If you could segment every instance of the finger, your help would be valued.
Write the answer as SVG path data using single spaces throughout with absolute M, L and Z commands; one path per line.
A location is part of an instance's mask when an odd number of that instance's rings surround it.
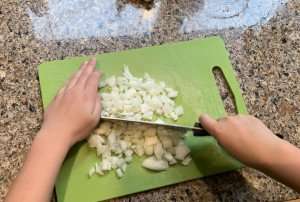
M 220 117 L 222 118 L 217 118 L 216 121 L 219 122 L 225 121 L 229 118 L 227 117 Z
M 98 124 L 101 114 L 101 100 L 99 94 L 96 99 L 95 106 L 93 111 L 93 115 L 96 119 L 96 120 Z
M 62 96 L 63 98 L 63 95 L 65 91 L 66 87 L 64 85 L 58 92 L 55 97 L 54 100 L 59 100 Z
M 75 86 L 75 85 L 78 81 L 83 71 L 88 63 L 88 61 L 84 61 L 86 62 L 82 63 L 79 70 L 73 74 L 73 75 L 70 79 L 67 85 L 67 89 L 69 89 Z
M 87 65 L 83 68 L 82 72 L 78 80 L 77 84 L 83 87 L 84 87 L 90 75 L 94 72 L 96 64 L 96 59 L 93 59 L 89 61 Z
M 199 120 L 203 128 L 207 131 L 212 135 L 218 137 L 219 133 L 219 126 L 217 121 L 209 116 L 210 115 L 205 114 L 200 116 Z
M 100 72 L 96 70 L 96 71 L 93 72 L 89 77 L 87 81 L 85 86 L 85 90 L 88 96 L 89 97 L 93 100 L 95 100 L 98 95 L 98 88 L 100 76 L 101 76 Z

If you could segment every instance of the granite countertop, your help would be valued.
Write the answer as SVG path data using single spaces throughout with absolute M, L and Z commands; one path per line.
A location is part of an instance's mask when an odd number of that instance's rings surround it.
M 117 16 L 109 16 L 110 24 L 101 24 L 102 28 L 98 28 L 92 23 L 81 23 L 79 18 L 67 25 L 69 13 L 63 12 L 63 16 L 56 15 L 64 5 L 55 8 L 52 0 L 30 1 L 6 0 L 0 2 L 0 149 L 0 201 L 2 201 L 12 180 L 17 174 L 22 164 L 24 156 L 41 124 L 42 114 L 42 107 L 37 69 L 37 65 L 44 61 L 64 58 L 68 56 L 88 55 L 160 44 L 165 42 L 187 40 L 197 37 L 216 35 L 222 36 L 231 55 L 231 60 L 235 69 L 249 112 L 261 119 L 270 127 L 273 132 L 300 148 L 300 0 L 271 0 L 265 1 L 249 0 L 255 4 L 245 6 L 239 0 L 234 9 L 246 12 L 252 7 L 255 12 L 249 16 L 232 13 L 231 9 L 225 6 L 222 15 L 232 15 L 223 17 L 212 16 L 205 24 L 200 19 L 207 20 L 199 10 L 211 9 L 207 13 L 221 14 L 215 10 L 215 5 L 208 6 L 208 1 L 198 0 L 162 0 L 140 5 L 140 1 L 115 0 L 110 2 L 118 4 L 117 11 L 123 15 Z M 142 200 L 151 201 L 282 201 L 300 198 L 299 194 L 259 172 L 249 168 L 245 168 L 240 171 L 231 172 L 178 184 L 122 198 L 114 201 L 138 201 Z M 144 8 L 151 9 L 145 11 L 140 15 L 130 15 Z M 273 11 L 268 10 L 277 3 L 281 4 Z M 262 21 L 255 21 L 257 15 L 261 15 Z M 88 26 L 78 31 L 77 26 Z M 224 93 L 225 102 L 230 96 Z M 119 27 L 121 22 L 126 22 L 125 26 Z M 137 19 L 145 19 L 137 24 Z M 99 12 L 97 9 L 87 13 Z M 106 3 L 109 9 L 112 3 Z M 132 22 L 131 26 L 127 26 L 127 22 Z M 82 32 L 86 28 L 91 31 Z M 134 4 L 130 8 L 127 4 Z M 237 15 L 241 18 L 234 19 Z

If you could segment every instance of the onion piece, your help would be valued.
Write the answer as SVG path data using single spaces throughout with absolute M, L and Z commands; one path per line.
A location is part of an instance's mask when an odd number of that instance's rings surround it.
M 89 147 L 94 148 L 95 148 L 99 145 L 101 145 L 103 141 L 102 140 L 103 138 L 98 135 L 91 135 L 88 140 Z
M 91 167 L 88 173 L 88 176 L 91 177 L 95 174 L 95 166 L 94 166 L 92 167 Z
M 145 145 L 144 147 L 144 151 L 147 156 L 149 156 L 153 155 L 154 150 L 153 145 Z
M 171 153 L 167 152 L 165 152 L 163 156 L 165 160 L 166 159 L 170 165 L 173 165 L 177 163 L 176 159 L 175 159 Z
M 124 174 L 122 170 L 119 168 L 117 170 L 116 168 L 116 173 L 118 178 L 122 178 Z
M 181 162 L 182 164 L 182 165 L 186 166 L 191 162 L 192 158 L 189 156 L 187 157 Z
M 178 92 L 174 89 L 166 86 L 165 82 L 156 82 L 149 74 L 145 73 L 143 77 L 136 77 L 132 75 L 128 67 L 129 66 L 124 66 L 123 73 L 120 77 L 112 76 L 105 80 L 104 92 L 101 93 L 102 103 L 103 107 L 102 111 L 102 115 L 139 120 L 153 120 L 154 115 L 162 116 L 176 120 L 183 114 L 183 108 L 175 104 L 174 99 L 178 96 Z M 103 132 L 102 129 L 98 132 Z
M 181 140 L 175 148 L 175 158 L 179 160 L 184 160 L 185 157 L 190 153 L 190 149 L 187 147 L 183 141 L 182 142 Z
M 167 161 L 163 160 L 159 160 L 154 157 L 155 156 L 152 156 L 148 158 L 143 161 L 142 166 L 148 169 L 155 171 L 161 171 L 165 170 L 169 167 Z
M 161 160 L 164 153 L 164 150 L 161 143 L 159 141 L 158 143 L 154 145 L 154 153 L 155 157 L 159 160 Z

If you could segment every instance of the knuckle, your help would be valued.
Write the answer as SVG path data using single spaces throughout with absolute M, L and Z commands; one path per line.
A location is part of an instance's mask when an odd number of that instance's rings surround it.
M 237 124 L 238 123 L 240 118 L 237 116 L 230 116 L 226 117 L 226 122 L 232 124 Z
M 254 116 L 250 115 L 239 115 L 239 118 L 243 120 L 251 120 L 256 119 Z
M 249 120 L 253 120 L 254 121 L 258 120 L 256 117 L 248 115 L 247 117 Z
M 239 115 L 238 116 L 238 117 L 243 118 L 248 118 L 252 116 L 245 114 L 241 114 Z
M 235 120 L 236 119 L 232 116 L 228 116 L 224 119 L 228 122 L 234 122 Z

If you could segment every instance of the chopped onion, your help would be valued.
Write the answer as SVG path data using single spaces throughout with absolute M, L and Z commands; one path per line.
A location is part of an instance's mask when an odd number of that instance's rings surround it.
M 90 177 L 95 174 L 95 166 L 94 166 L 90 168 L 88 175 Z
M 106 121 L 101 123 L 88 140 L 89 147 L 95 149 L 98 156 L 101 160 L 90 168 L 88 175 L 91 176 L 95 174 L 104 175 L 109 171 L 114 170 L 119 178 L 123 177 L 134 155 L 141 157 L 148 157 L 143 161 L 142 166 L 151 170 L 160 171 L 168 169 L 169 165 L 176 165 L 178 159 L 184 165 L 188 165 L 192 159 L 189 155 L 190 151 L 183 141 L 183 132 L 162 127 L 158 127 L 142 124 L 119 122 L 110 122 Z M 143 77 L 139 78 L 132 75 L 127 66 L 124 66 L 123 74 L 120 76 L 111 76 L 99 85 L 104 89 L 101 93 L 102 101 L 102 116 L 108 116 L 138 120 L 150 120 L 159 123 L 164 123 L 163 119 L 167 118 L 177 120 L 184 112 L 183 107 L 175 105 L 175 99 L 178 95 L 177 91 L 167 86 L 165 82 L 156 82 L 149 74 L 145 73 Z
M 168 162 L 170 165 L 173 165 L 177 163 L 176 159 L 175 159 L 171 153 L 167 152 L 165 152 L 163 156 Z
M 145 154 L 149 156 L 153 154 L 154 150 L 154 149 L 153 145 L 145 145 L 144 148 Z
M 89 137 L 88 142 L 90 147 L 92 148 L 96 148 L 98 146 L 96 145 L 101 145 L 102 143 L 101 139 L 103 138 L 97 135 L 93 135 Z
M 112 76 L 106 79 L 105 82 L 104 92 L 101 93 L 102 103 L 103 108 L 102 113 L 103 116 L 108 116 L 140 120 L 153 120 L 154 115 L 163 116 L 172 119 L 176 121 L 183 113 L 183 109 L 182 106 L 176 106 L 174 99 L 178 96 L 178 92 L 171 87 L 167 87 L 164 82 L 156 82 L 149 74 L 145 73 L 143 77 L 139 78 L 132 75 L 127 65 L 124 68 L 122 76 Z M 106 128 L 106 127 L 98 131 L 102 133 Z
M 143 162 L 143 167 L 154 171 L 166 170 L 170 166 L 176 165 L 178 160 L 183 165 L 188 165 L 192 158 L 189 156 L 190 150 L 185 144 L 182 138 L 183 136 L 182 132 L 172 130 L 161 127 L 156 128 L 148 125 L 111 123 L 112 130 L 107 130 L 107 134 L 103 134 L 100 136 L 95 133 L 89 138 L 88 143 L 91 148 L 96 148 L 98 157 L 102 159 L 101 162 L 92 167 L 89 172 L 89 176 L 96 174 L 103 175 L 111 170 L 115 170 L 118 177 L 122 177 L 124 175 L 128 165 L 132 161 L 134 153 L 135 154 L 141 157 L 145 156 L 149 157 L 148 160 Z M 126 130 L 122 129 L 126 127 Z
M 183 166 L 184 165 L 186 166 L 191 162 L 192 158 L 189 156 L 187 157 L 181 162 Z
M 124 173 L 123 172 L 119 167 L 117 170 L 116 168 L 116 173 L 119 178 L 123 177 Z
M 158 160 L 161 160 L 164 153 L 164 150 L 161 143 L 160 142 L 156 144 L 155 144 L 154 148 L 154 152 L 155 156 Z
M 169 167 L 167 161 L 163 160 L 159 160 L 157 159 L 153 156 L 148 158 L 143 161 L 142 166 L 148 169 L 155 171 L 160 171 L 165 170 Z
M 184 160 L 185 157 L 190 153 L 190 149 L 187 147 L 183 141 L 180 141 L 176 147 L 175 150 L 176 153 L 175 158 L 179 160 Z
M 95 130 L 95 133 L 100 135 L 109 134 L 109 133 L 111 130 L 111 125 L 113 125 L 109 122 L 103 122 L 100 126 L 100 127 Z

